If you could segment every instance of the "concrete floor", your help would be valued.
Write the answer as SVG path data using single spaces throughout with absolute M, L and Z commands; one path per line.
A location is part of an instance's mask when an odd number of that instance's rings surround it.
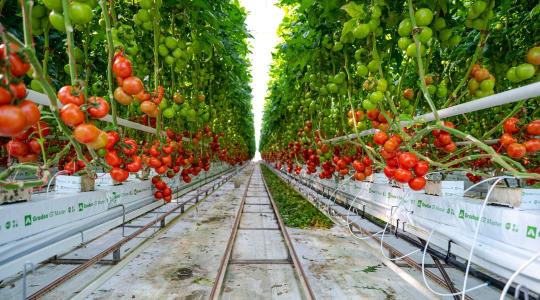
M 124 298 L 147 299 L 207 299 L 212 288 L 221 257 L 224 252 L 238 206 L 247 181 L 247 174 L 243 173 L 242 187 L 234 189 L 232 183 L 226 184 L 219 199 L 209 199 L 200 205 L 198 212 L 192 212 L 168 229 L 157 242 L 151 245 L 94 292 L 88 299 L 113 299 Z M 403 274 L 399 275 L 392 269 L 386 266 L 381 258 L 373 254 L 368 245 L 353 238 L 338 225 L 329 230 L 307 229 L 288 229 L 309 281 L 318 299 L 437 299 L 431 295 L 426 297 L 415 288 L 423 285 L 416 280 L 412 285 L 402 279 Z M 282 284 L 294 277 L 294 272 L 290 265 L 231 265 L 231 271 L 225 281 L 222 299 L 298 299 L 299 292 L 296 285 Z M 240 227 L 252 227 L 271 228 L 276 226 L 275 217 L 259 207 L 265 205 L 254 205 L 246 207 L 253 213 L 244 214 Z M 233 253 L 238 258 L 245 258 L 246 253 L 253 253 L 261 250 L 248 251 L 250 240 L 279 238 L 255 230 L 239 234 L 239 242 L 246 246 L 245 251 Z M 259 188 L 249 188 L 246 202 L 253 204 L 265 204 Z M 279 252 L 266 253 L 274 258 L 282 258 Z

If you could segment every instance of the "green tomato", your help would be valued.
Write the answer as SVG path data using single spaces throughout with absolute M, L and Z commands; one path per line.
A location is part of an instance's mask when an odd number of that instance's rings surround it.
M 525 80 L 530 78 L 534 76 L 535 72 L 535 69 L 533 65 L 528 63 L 525 63 L 518 65 L 515 72 L 517 77 L 521 80 Z
M 175 62 L 175 58 L 169 55 L 168 54 L 165 58 L 165 63 L 169 65 L 173 65 Z
M 480 84 L 480 89 L 485 92 L 488 92 L 493 90 L 495 85 L 495 80 L 491 79 L 485 79 L 487 80 L 483 80 Z
M 450 29 L 443 29 L 439 34 L 439 39 L 441 42 L 445 42 L 449 40 L 452 35 L 452 30 Z
M 382 13 L 382 11 L 380 7 L 376 5 L 374 5 L 371 12 L 372 14 L 371 18 L 378 19 L 381 17 Z
M 127 48 L 126 51 L 129 55 L 134 56 L 139 52 L 139 49 L 137 45 L 136 44 L 132 46 Z
M 367 67 L 364 64 L 360 64 L 357 66 L 357 70 L 356 70 L 359 77 L 363 77 L 362 78 L 367 76 L 369 71 Z
M 149 9 L 153 8 L 153 0 L 141 0 L 140 3 L 141 7 L 145 9 Z
M 334 78 L 334 82 L 337 84 L 343 84 L 346 78 L 346 74 L 342 71 L 337 74 L 336 74 Z
M 515 83 L 521 81 L 519 77 L 517 76 L 516 71 L 516 67 L 511 67 L 511 68 L 507 70 L 506 75 L 507 79 L 512 82 Z
M 477 30 L 481 30 L 485 29 L 487 25 L 487 21 L 486 19 L 478 18 L 472 21 L 472 25 L 471 27 Z
M 180 48 L 176 48 L 172 53 L 172 55 L 173 57 L 178 59 L 179 58 L 182 56 L 182 50 Z
M 334 94 L 338 92 L 338 86 L 334 83 L 329 83 L 327 86 L 328 89 L 330 93 Z
M 437 88 L 436 95 L 440 98 L 446 98 L 448 93 L 448 89 L 447 89 L 446 85 L 440 84 Z
M 34 79 L 33 79 L 30 84 L 31 89 L 32 89 L 38 92 L 42 92 L 44 91 L 42 86 L 40 82 L 38 80 Z
M 379 67 L 379 62 L 377 60 L 373 60 L 369 62 L 367 67 L 370 72 L 374 73 L 378 71 Z
M 439 31 L 445 28 L 446 28 L 446 22 L 444 18 L 440 17 L 436 17 L 434 21 L 433 20 L 433 25 L 432 25 L 434 30 Z
M 366 99 L 365 98 L 362 102 L 362 107 L 366 110 L 371 110 L 376 108 L 376 104 L 372 103 L 370 100 Z
M 153 30 L 153 22 L 151 21 L 147 21 L 142 23 L 142 26 L 144 30 L 149 31 Z
M 170 119 L 174 117 L 175 116 L 175 112 L 174 109 L 170 108 L 165 108 L 167 109 L 163 110 L 163 116 L 168 119 Z
M 169 36 L 165 38 L 165 43 L 166 47 L 170 49 L 170 50 L 174 50 L 177 46 L 178 42 L 177 41 L 174 37 Z
M 406 52 L 407 56 L 412 57 L 416 57 L 417 53 L 417 48 L 415 43 L 411 43 L 407 48 Z M 420 44 L 420 55 L 423 56 L 425 55 L 425 48 L 423 44 Z
M 323 86 L 319 89 L 319 93 L 324 96 L 328 94 L 328 91 L 326 87 L 324 86 Z
M 398 41 L 398 47 L 403 51 L 405 51 L 410 44 L 414 42 L 408 37 L 400 37 Z
M 371 102 L 374 103 L 381 103 L 384 98 L 384 93 L 380 91 L 376 91 L 372 93 L 371 93 L 369 97 Z
M 32 9 L 31 17 L 36 19 L 40 19 L 45 17 L 47 14 L 47 10 L 45 6 L 41 5 L 35 5 Z
M 380 20 L 378 19 L 373 19 L 372 17 L 368 23 L 368 24 L 370 31 L 375 32 L 379 26 L 380 24 Z
M 476 18 L 477 17 L 484 12 L 488 5 L 487 2 L 483 1 L 479 0 L 481 1 L 476 1 L 472 4 L 468 13 L 468 17 L 472 19 Z
M 370 26 L 367 24 L 359 24 L 358 26 L 354 28 L 353 32 L 353 36 L 357 39 L 361 39 L 365 38 L 369 35 L 370 31 Z
M 49 20 L 52 26 L 57 30 L 61 32 L 65 32 L 66 30 L 65 28 L 64 17 L 62 13 L 59 13 L 53 10 L 49 15 Z
M 398 34 L 403 37 L 405 37 L 411 35 L 412 29 L 412 24 L 410 20 L 408 18 L 401 21 L 398 27 Z
M 168 107 L 168 103 L 167 99 L 163 98 L 159 105 L 159 108 L 162 110 L 166 109 Z
M 426 8 L 421 8 L 415 12 L 415 17 L 417 25 L 418 26 L 427 26 L 432 22 L 433 18 L 433 13 L 430 9 Z
M 169 54 L 169 50 L 167 48 L 164 44 L 160 44 L 158 47 L 158 51 L 159 55 L 165 57 Z
M 62 1 L 60 0 L 43 0 L 44 5 L 50 10 L 53 10 L 60 13 L 63 11 Z
M 83 60 L 84 56 L 84 54 L 82 50 L 78 47 L 74 47 L 73 52 L 74 57 L 76 61 L 80 61 Z
M 432 29 L 428 27 L 422 27 L 422 31 L 418 35 L 419 41 L 425 44 L 429 42 L 432 37 L 433 33 Z
M 437 87 L 434 85 L 429 85 L 428 84 L 427 89 L 430 95 L 432 95 L 436 93 L 437 91 Z
M 144 9 L 140 9 L 137 14 L 138 14 L 138 19 L 139 17 L 140 22 L 144 22 L 151 21 L 151 14 L 150 10 Z
M 377 90 L 384 93 L 385 92 L 387 91 L 388 86 L 388 82 L 384 79 L 379 79 L 377 82 Z
M 461 41 L 461 37 L 457 35 L 453 35 L 448 41 L 448 45 L 452 47 L 453 47 L 457 46 L 460 42 Z
M 93 13 L 92 8 L 88 5 L 84 3 L 74 2 L 72 2 L 69 6 L 69 12 L 72 23 L 78 25 L 84 25 L 89 23 L 93 18 Z
M 341 42 L 337 42 L 333 45 L 332 50 L 334 52 L 338 52 L 342 50 L 343 48 L 343 44 Z

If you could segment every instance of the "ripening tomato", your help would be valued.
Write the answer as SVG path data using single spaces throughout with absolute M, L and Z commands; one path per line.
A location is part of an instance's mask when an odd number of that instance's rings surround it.
M 41 113 L 38 107 L 35 103 L 32 102 L 27 100 L 24 100 L 19 103 L 19 107 L 25 116 L 27 125 L 30 126 L 35 124 L 39 121 L 41 117 Z
M 89 146 L 89 147 L 95 150 L 103 149 L 107 144 L 108 140 L 108 136 L 106 132 L 102 131 L 101 130 L 98 136 L 95 141 L 86 144 Z
M 409 169 L 415 166 L 418 161 L 418 159 L 415 154 L 409 152 L 405 152 L 405 153 L 400 154 L 398 160 L 399 158 L 399 166 L 402 168 Z
M 409 182 L 412 178 L 412 172 L 408 170 L 400 168 L 399 168 L 395 170 L 393 177 L 395 180 L 401 183 L 405 183 Z
M 512 117 L 505 120 L 505 122 L 503 124 L 504 132 L 512 134 L 515 133 L 519 132 L 519 129 L 518 124 L 520 120 L 518 118 Z
M 165 165 L 169 167 L 172 167 L 172 157 L 169 155 L 165 156 L 164 155 L 161 159 L 163 165 Z
M 115 167 L 111 169 L 109 173 L 111 175 L 112 179 L 118 182 L 123 182 L 128 179 L 130 173 L 125 170 L 117 167 Z
M 156 157 L 150 157 L 149 164 L 150 166 L 154 168 L 158 168 L 162 166 L 161 160 Z
M 16 140 L 10 140 L 6 145 L 6 149 L 9 155 L 16 157 L 23 156 L 29 153 L 30 149 L 29 145 L 24 142 Z
M 127 94 L 122 88 L 123 87 L 117 87 L 114 92 L 114 94 L 113 96 L 116 101 L 123 105 L 128 105 L 132 103 L 133 101 L 133 97 Z
M 160 174 L 164 174 L 166 173 L 168 169 L 167 166 L 163 165 L 155 169 L 156 173 Z
M 83 92 L 78 89 L 78 88 L 70 86 L 64 86 L 58 91 L 57 96 L 58 98 L 62 104 L 66 105 L 70 103 L 80 106 L 84 104 L 85 102 L 84 96 Z
M 101 97 L 93 97 L 95 96 L 88 98 L 88 106 L 87 111 L 92 118 L 99 119 L 104 117 L 108 114 L 109 110 L 109 105 L 107 101 L 103 98 Z
M 138 77 L 134 76 L 129 76 L 123 80 L 122 87 L 122 88 L 126 93 L 130 95 L 134 95 L 138 94 L 144 90 L 144 87 L 142 82 Z
M 384 150 L 388 152 L 393 152 L 398 149 L 398 145 L 395 140 L 389 139 L 384 144 Z
M 452 153 L 453 152 L 457 149 L 457 145 L 453 142 L 452 142 L 448 144 L 443 147 L 443 150 L 448 153 Z
M 74 129 L 73 134 L 75 139 L 80 143 L 85 144 L 90 143 L 96 140 L 99 135 L 101 131 L 94 125 L 89 123 L 84 123 L 79 125 Z
M 408 184 L 411 189 L 416 191 L 421 190 L 425 187 L 426 183 L 426 179 L 425 178 L 420 176 L 421 177 L 416 177 L 412 179 L 408 182 Z
M 418 161 L 414 167 L 414 173 L 417 175 L 415 176 L 421 177 L 427 174 L 429 170 L 429 165 L 426 161 L 420 160 L 422 161 Z
M 517 143 L 512 143 L 507 147 L 507 151 L 508 155 L 509 156 L 513 158 L 520 158 L 524 156 L 526 152 L 526 148 L 523 144 Z
M 18 106 L 12 105 L 0 105 L 0 136 L 15 136 L 23 132 L 27 125 L 26 117 L 22 111 Z
M 504 133 L 501 137 L 499 141 L 500 142 L 502 146 L 506 147 L 511 144 L 514 143 L 518 142 L 517 141 L 516 139 L 512 137 L 512 135 L 508 133 Z
M 65 105 L 60 109 L 60 117 L 63 122 L 67 125 L 73 127 L 83 123 L 85 121 L 85 117 L 84 114 L 80 108 L 80 107 L 74 104 L 70 103 L 69 103 Z
M 119 156 L 116 150 L 109 150 L 105 155 L 105 161 L 109 166 L 114 167 L 120 167 L 123 162 L 123 161 Z

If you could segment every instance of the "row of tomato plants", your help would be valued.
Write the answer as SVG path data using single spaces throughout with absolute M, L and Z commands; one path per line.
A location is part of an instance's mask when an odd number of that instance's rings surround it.
M 126 180 L 131 172 L 146 177 L 152 167 L 158 175 L 152 181 L 157 189 L 155 196 L 170 201 L 171 190 L 160 178 L 166 176 L 171 178 L 178 173 L 187 184 L 202 171 L 208 171 L 212 161 L 220 160 L 235 165 L 253 157 L 254 147 L 247 56 L 247 32 L 244 24 L 245 12 L 237 4 L 226 1 L 173 3 L 144 0 L 137 3 L 130 1 L 107 1 L 55 0 L 33 1 L 22 0 L 17 3 L 1 2 L 0 13 L 11 16 L 0 27 L 2 38 L 0 49 L 0 115 L 1 162 L 0 187 L 7 189 L 40 187 L 48 183 L 55 168 L 66 174 L 95 177 L 98 170 L 107 171 L 118 184 Z M 156 134 L 150 134 L 117 124 L 120 117 L 155 128 Z M 47 95 L 50 106 L 37 105 L 28 98 L 27 86 Z M 37 180 L 17 180 L 17 171 L 25 171 L 35 175 Z M 198 27 L 201 22 L 212 23 L 210 29 Z M 101 120 L 109 114 L 111 118 L 110 124 Z M 227 16 L 217 20 L 216 15 Z M 199 13 L 202 7 L 207 14 Z
M 493 1 L 489 0 L 459 1 L 295 1 L 283 0 L 280 4 L 290 9 L 281 27 L 282 43 L 277 49 L 272 70 L 272 79 L 265 111 L 260 146 L 263 158 L 279 166 L 286 165 L 289 172 L 319 173 L 319 178 L 350 175 L 361 181 L 375 171 L 382 171 L 389 178 L 418 190 L 425 188 L 427 172 L 464 172 L 471 181 L 477 182 L 483 178 L 507 174 L 526 179 L 530 185 L 540 178 L 540 161 L 537 154 L 540 149 L 540 106 L 537 98 L 441 120 L 438 110 L 532 83 L 540 81 L 540 6 L 526 1 Z M 413 117 L 431 112 L 436 120 L 430 123 Z M 372 128 L 374 134 L 364 135 L 358 133 Z M 356 133 L 353 138 L 331 139 Z

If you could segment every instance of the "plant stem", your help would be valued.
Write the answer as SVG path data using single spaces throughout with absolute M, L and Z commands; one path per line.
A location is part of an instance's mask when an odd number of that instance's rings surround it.
M 68 0 L 61 0 L 62 2 L 65 30 L 66 28 L 67 42 L 67 52 L 69 60 L 69 65 L 71 84 L 75 85 L 77 80 L 77 76 L 76 63 L 75 58 L 73 53 L 74 45 L 73 27 L 71 23 L 68 2 Z
M 111 110 L 112 122 L 114 128 L 117 129 L 117 109 L 116 102 L 113 96 L 113 85 L 112 66 L 114 54 L 114 48 L 112 36 L 111 23 L 109 15 L 109 11 L 105 0 L 100 0 L 100 4 L 102 12 L 103 20 L 104 18 L 106 28 L 107 46 L 108 55 L 107 70 L 108 95 L 111 106 Z

